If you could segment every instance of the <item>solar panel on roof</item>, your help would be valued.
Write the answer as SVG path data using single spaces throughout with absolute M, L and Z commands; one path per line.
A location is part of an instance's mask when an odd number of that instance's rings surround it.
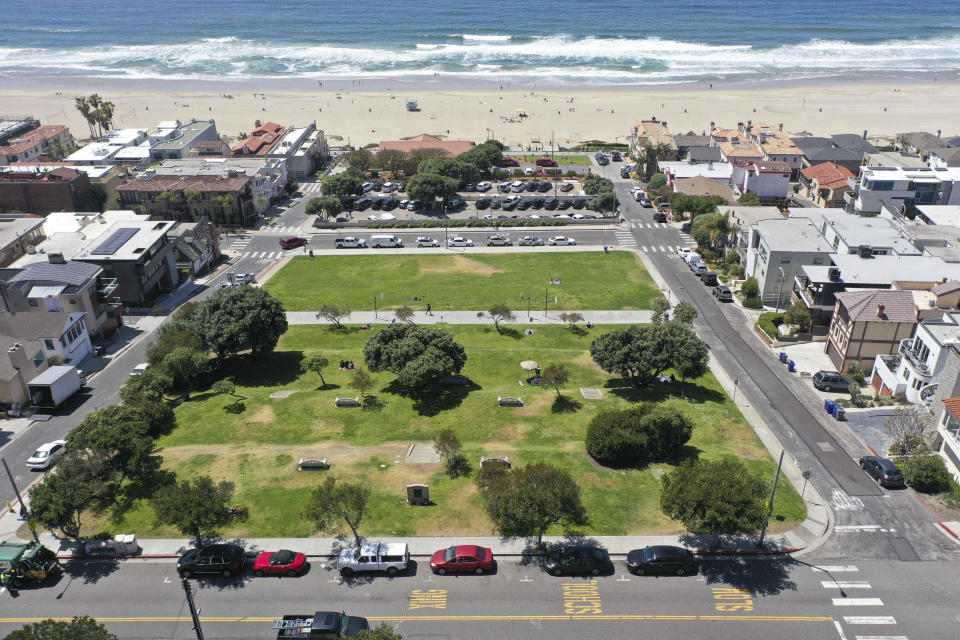
M 94 255 L 112 255 L 138 232 L 138 228 L 120 228 L 115 231 L 103 242 L 94 249 L 90 253 Z

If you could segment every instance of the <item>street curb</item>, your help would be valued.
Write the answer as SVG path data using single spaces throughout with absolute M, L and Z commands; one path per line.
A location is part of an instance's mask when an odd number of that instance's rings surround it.
M 960 545 L 960 536 L 950 528 L 946 526 L 942 520 L 934 524 L 940 531 L 947 535 Z

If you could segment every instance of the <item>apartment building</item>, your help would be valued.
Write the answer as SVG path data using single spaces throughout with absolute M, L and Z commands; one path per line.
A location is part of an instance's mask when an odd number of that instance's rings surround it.
M 311 123 L 304 127 L 289 130 L 271 150 L 267 155 L 271 158 L 281 158 L 286 160 L 289 179 L 302 180 L 312 175 L 323 160 L 329 156 L 329 150 L 324 132 L 316 128 L 315 123 Z
M 166 160 L 144 172 L 141 177 L 149 178 L 155 175 L 170 176 L 218 176 L 222 178 L 245 176 L 249 178 L 249 187 L 257 213 L 263 213 L 275 199 L 281 197 L 284 186 L 288 183 L 287 158 L 271 158 L 259 156 L 250 157 L 222 158 L 217 157 L 201 158 L 190 158 L 175 160 Z
M 187 157 L 197 144 L 202 141 L 219 141 L 215 120 L 210 120 L 193 120 L 189 123 L 181 124 L 178 120 L 175 127 L 164 127 L 158 126 L 158 132 L 151 136 L 150 158 L 154 161 L 159 161 L 169 159 L 179 159 Z M 153 143 L 154 137 L 158 140 Z
M 848 211 L 859 214 L 878 214 L 884 206 L 896 209 L 910 216 L 914 215 L 917 207 L 923 205 L 947 205 L 960 204 L 960 167 L 941 168 L 921 167 L 906 168 L 902 167 L 885 167 L 871 166 L 862 168 L 859 180 L 848 180 L 854 191 L 844 195 Z
M 17 122 L 0 121 L 0 165 L 7 165 L 17 162 L 28 162 L 59 158 L 74 146 L 74 140 L 67 127 L 62 125 L 42 125 L 31 117 Z
M 888 355 L 896 352 L 901 342 L 913 336 L 917 323 L 917 311 L 913 296 L 909 291 L 891 290 L 866 290 L 862 291 L 848 291 L 836 294 L 836 306 L 827 336 L 825 351 L 837 371 L 846 372 L 851 364 L 858 362 L 861 367 L 869 367 L 879 355 Z
M 91 184 L 87 174 L 74 168 L 62 167 L 57 169 L 42 172 L 30 171 L 22 171 L 12 168 L 0 172 L 0 208 L 5 211 L 30 213 L 44 215 L 54 211 L 77 210 L 85 208 L 89 200 Z
M 148 214 L 159 219 L 183 221 L 197 221 L 202 217 L 207 217 L 217 224 L 247 226 L 253 225 L 258 217 L 257 208 L 251 188 L 251 178 L 233 172 L 226 175 L 144 175 L 117 187 L 121 203 L 130 208 L 142 206 Z
M 755 277 L 759 285 L 761 299 L 765 305 L 783 308 L 788 305 L 797 273 L 805 265 L 828 265 L 833 249 L 821 235 L 820 230 L 808 217 L 780 217 L 772 219 L 762 219 L 751 225 L 744 258 L 745 272 L 746 277 Z

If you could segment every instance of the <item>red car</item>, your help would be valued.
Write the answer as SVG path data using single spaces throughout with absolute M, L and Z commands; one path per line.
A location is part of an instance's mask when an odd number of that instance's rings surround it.
M 537 166 L 556 167 L 558 162 L 550 158 L 539 158 L 535 161 Z
M 494 570 L 494 560 L 492 550 L 474 545 L 459 545 L 436 551 L 431 557 L 430 566 L 434 573 L 442 575 L 454 572 L 473 572 L 479 574 Z
M 255 576 L 274 575 L 280 575 L 295 576 L 303 572 L 308 566 L 305 554 L 286 550 L 280 550 L 276 552 L 263 552 L 258 555 L 253 566 Z
M 309 241 L 305 238 L 292 236 L 279 239 L 279 244 L 282 249 L 291 249 L 307 245 Z
M 519 166 L 520 162 L 516 159 L 511 157 L 504 157 L 499 163 L 499 165 L 504 167 L 509 166 Z

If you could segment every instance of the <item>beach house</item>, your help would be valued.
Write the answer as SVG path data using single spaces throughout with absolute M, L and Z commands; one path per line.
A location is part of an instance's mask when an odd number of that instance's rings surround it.
M 838 134 L 827 137 L 806 136 L 793 138 L 793 142 L 803 153 L 803 167 L 806 168 L 829 162 L 844 167 L 856 175 L 864 159 L 864 155 L 878 153 L 876 147 L 866 140 L 866 130 L 863 135 L 849 134 Z
M 849 212 L 860 214 L 877 214 L 885 206 L 909 215 L 914 215 L 917 206 L 936 204 L 948 205 L 960 204 L 960 167 L 940 168 L 932 168 L 923 166 L 910 168 L 871 166 L 862 168 L 859 178 L 848 180 L 853 190 L 843 196 Z
M 639 120 L 635 122 L 631 134 L 629 146 L 630 155 L 635 158 L 640 157 L 645 146 L 655 147 L 659 145 L 664 149 L 664 153 L 660 155 L 658 159 L 667 160 L 675 160 L 679 157 L 678 152 L 678 147 L 665 121 L 653 117 L 648 120 Z
M 0 120 L 0 165 L 7 165 L 17 162 L 25 162 L 61 158 L 74 146 L 74 140 L 67 127 L 62 125 L 42 125 L 32 117 L 18 120 Z
M 768 202 L 784 200 L 790 188 L 792 169 L 786 162 L 776 161 L 747 161 L 739 159 L 733 159 L 730 164 L 732 168 L 731 183 L 734 195 L 738 197 L 749 192 L 755 193 L 760 200 Z
M 128 147 L 136 147 L 148 141 L 148 133 L 146 129 L 114 129 L 97 140 L 73 152 L 63 160 L 68 164 L 83 164 L 87 165 L 104 164 L 113 158 L 119 151 Z
M 329 150 L 324 131 L 316 127 L 316 123 L 312 122 L 303 127 L 291 128 L 267 154 L 268 158 L 281 158 L 286 160 L 288 176 L 290 180 L 303 180 L 311 176 L 324 159 L 329 158 Z
M 287 132 L 286 128 L 276 123 L 270 122 L 262 124 L 257 120 L 253 131 L 242 141 L 233 147 L 231 151 L 234 156 L 266 156 Z
M 6 167 L 0 173 L 0 209 L 5 211 L 31 213 L 43 215 L 55 211 L 84 209 L 88 206 L 91 184 L 87 174 L 75 168 L 62 167 L 44 172 L 24 170 L 16 167 Z
M 854 178 L 854 174 L 846 167 L 832 162 L 823 162 L 801 170 L 799 179 L 800 185 L 799 195 L 808 198 L 820 207 L 842 207 L 844 203 L 843 194 L 851 191 L 850 179 Z
M 167 159 L 178 159 L 187 157 L 199 141 L 215 141 L 219 139 L 216 127 L 215 120 L 210 120 L 196 120 L 183 124 L 179 120 L 172 123 L 161 123 L 158 127 L 158 131 L 151 135 L 151 141 L 150 156 L 153 161 L 159 161 Z
M 913 297 L 909 291 L 893 290 L 865 290 L 836 293 L 836 306 L 827 335 L 825 351 L 837 371 L 846 372 L 851 364 L 858 363 L 861 368 L 869 368 L 875 362 L 876 356 L 896 353 L 902 341 L 912 337 L 917 324 L 917 312 Z
M 757 279 L 763 304 L 782 308 L 788 305 L 796 275 L 803 265 L 828 265 L 833 249 L 822 236 L 819 228 L 811 219 L 804 217 L 781 217 L 769 219 L 762 219 L 751 225 L 744 258 L 745 277 L 753 277 Z

